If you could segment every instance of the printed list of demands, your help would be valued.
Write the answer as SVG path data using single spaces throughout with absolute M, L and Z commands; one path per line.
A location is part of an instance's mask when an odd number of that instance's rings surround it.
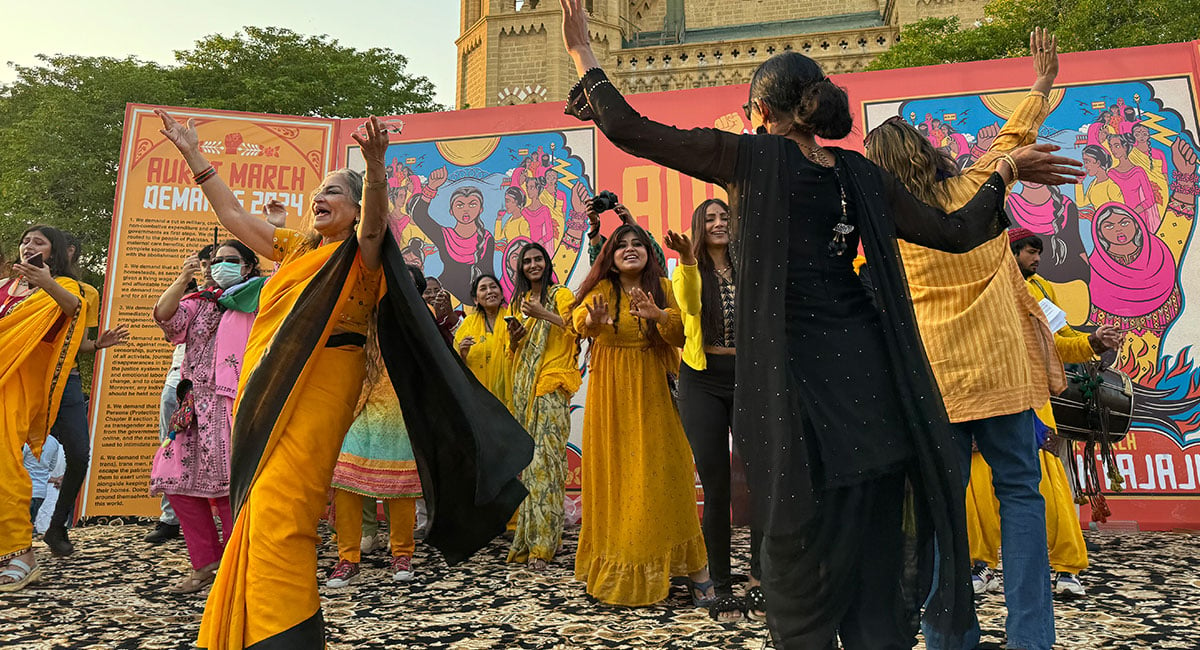
M 214 219 L 207 215 L 168 216 L 161 213 L 133 211 L 122 235 L 121 259 L 126 261 L 112 279 L 118 283 L 111 322 L 126 324 L 130 329 L 130 338 L 126 345 L 112 349 L 107 356 L 102 411 L 93 463 L 94 473 L 90 514 L 132 514 L 152 511 L 156 500 L 149 497 L 148 484 L 152 460 L 159 443 L 159 411 L 164 379 L 170 364 L 172 349 L 152 317 L 153 307 L 164 290 L 177 278 L 182 261 L 188 254 L 211 242 Z

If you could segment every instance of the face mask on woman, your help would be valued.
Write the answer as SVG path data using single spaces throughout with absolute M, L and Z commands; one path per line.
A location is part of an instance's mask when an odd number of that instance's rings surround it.
M 213 279 L 222 289 L 226 289 L 242 281 L 243 277 L 241 264 L 233 262 L 221 262 L 210 266 L 210 273 Z

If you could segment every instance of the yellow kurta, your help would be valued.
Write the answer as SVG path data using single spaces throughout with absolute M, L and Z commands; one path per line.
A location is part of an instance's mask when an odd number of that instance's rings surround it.
M 506 325 L 503 319 L 506 310 L 502 307 L 494 325 L 494 331 L 488 331 L 485 314 L 474 308 L 462 322 L 456 332 L 454 341 L 456 352 L 464 338 L 471 336 L 476 342 L 467 352 L 464 361 L 477 379 L 494 395 L 507 405 L 511 405 L 511 386 L 509 382 L 511 370 L 510 357 L 507 351 L 508 334 Z
M 678 356 L 672 351 L 647 350 L 648 339 L 639 328 L 639 321 L 628 313 L 628 299 L 623 296 L 619 306 L 612 286 L 605 280 L 573 311 L 574 326 L 581 336 L 591 337 L 589 385 L 584 415 L 582 467 L 583 518 L 575 564 L 575 579 L 586 582 L 588 594 L 605 603 L 638 607 L 658 602 L 667 596 L 672 576 L 694 573 L 706 565 L 706 551 L 699 524 L 692 455 L 669 391 L 666 374 L 678 371 Z M 670 322 L 658 327 L 669 344 L 683 344 L 683 328 L 669 282 L 662 280 Z M 586 328 L 587 306 L 598 292 L 606 298 L 617 321 L 615 331 L 612 325 Z
M 1083 182 L 1075 186 L 1076 202 L 1080 207 L 1089 206 L 1096 209 L 1105 204 L 1111 202 L 1124 203 L 1121 191 L 1115 182 L 1107 178 L 1102 181 L 1093 179 L 1085 190 Z
M 1054 355 L 1044 317 L 1025 297 L 1020 276 L 1005 233 L 964 254 L 950 254 L 898 241 L 924 346 L 951 422 L 963 422 L 1033 410 L 1047 401 L 1050 386 L 1062 390 L 1061 365 Z M 989 151 L 961 175 L 941 182 L 944 198 L 940 207 L 947 211 L 958 210 L 970 200 L 993 171 L 1000 154 L 1036 140 L 1038 129 L 1047 114 L 1046 98 L 1032 91 L 1019 105 L 995 139 Z
M 342 332 L 365 333 L 373 310 L 383 290 L 381 272 L 366 270 L 358 253 L 338 300 L 339 306 L 324 325 L 320 342 L 310 357 L 277 420 L 227 542 L 217 575 L 207 601 L 197 644 L 201 648 L 237 650 L 277 636 L 312 619 L 321 608 L 316 579 L 319 536 L 317 530 L 343 437 L 351 425 L 365 376 L 365 354 L 360 346 L 324 347 L 329 334 Z M 263 290 L 259 312 L 248 341 L 244 363 L 234 415 L 236 421 L 246 384 L 306 286 L 338 247 L 337 243 L 307 251 L 302 234 L 277 228 L 274 246 L 280 269 Z
M 56 419 L 66 380 L 83 337 L 82 325 L 86 320 L 87 303 L 82 300 L 75 313 L 65 315 L 53 298 L 39 288 L 12 308 L 0 321 L 0 466 L 0 500 L 4 505 L 0 510 L 0 563 L 30 550 L 33 532 L 29 514 L 31 479 L 23 464 L 23 445 L 28 444 L 36 455 L 40 455 L 43 443 Z M 79 283 L 66 276 L 55 280 L 73 295 L 83 297 Z M 50 341 L 45 340 L 52 329 L 56 333 Z

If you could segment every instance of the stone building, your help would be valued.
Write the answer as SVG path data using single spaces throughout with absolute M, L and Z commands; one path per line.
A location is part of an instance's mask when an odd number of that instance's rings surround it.
M 901 26 L 923 18 L 956 15 L 966 24 L 982 16 L 986 0 L 584 0 L 590 12 L 593 46 L 599 59 L 622 92 L 635 93 L 745 83 L 757 65 L 775 52 L 794 49 L 814 58 L 831 74 L 861 70 L 871 59 L 895 43 Z M 562 48 L 559 3 L 554 0 L 462 0 L 456 92 L 456 108 L 562 101 L 576 78 L 574 67 Z

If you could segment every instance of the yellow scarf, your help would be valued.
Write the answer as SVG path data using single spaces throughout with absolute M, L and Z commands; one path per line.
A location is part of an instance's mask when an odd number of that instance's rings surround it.
M 79 282 L 67 277 L 59 277 L 55 280 L 73 295 L 80 296 L 80 302 L 74 313 L 65 316 L 56 301 L 44 290 L 36 290 L 0 319 L 0 401 L 5 412 L 0 421 L 5 429 L 25 432 L 25 441 L 39 457 L 42 445 L 56 419 L 67 377 L 73 366 L 83 335 L 82 327 L 86 320 L 86 308 Z M 51 342 L 44 340 L 55 324 L 66 318 Z

